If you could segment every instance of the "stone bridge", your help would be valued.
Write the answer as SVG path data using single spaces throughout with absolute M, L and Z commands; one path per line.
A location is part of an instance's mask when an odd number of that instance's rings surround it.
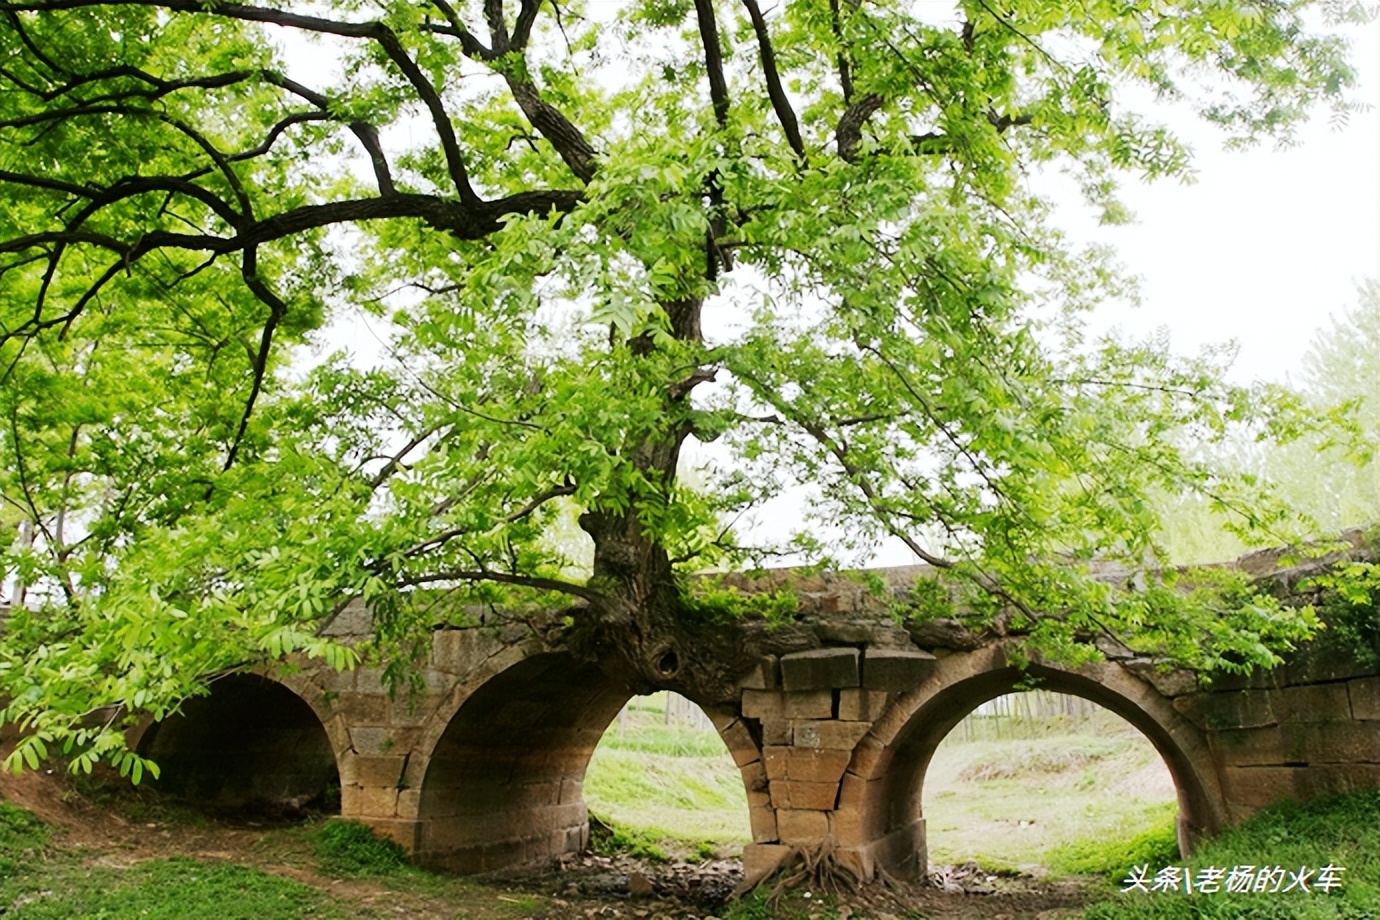
M 468 873 L 533 862 L 580 850 L 589 842 L 582 782 L 591 753 L 631 694 L 590 664 L 579 661 L 516 620 L 507 626 L 437 629 L 421 674 L 421 693 L 392 695 L 373 667 L 342 673 L 311 667 L 223 678 L 175 718 L 135 729 L 133 744 L 164 767 L 160 786 L 180 797 L 223 805 L 309 796 L 338 781 L 342 816 L 361 820 L 406 846 L 421 863 Z M 752 842 L 743 853 L 748 880 L 763 877 L 793 848 L 815 847 L 831 836 L 840 856 L 861 873 L 916 877 L 928 868 L 921 793 L 929 760 L 945 735 L 978 705 L 1014 689 L 1027 676 L 1007 663 L 1008 639 L 982 639 L 944 622 L 904 630 L 856 581 L 818 576 L 794 581 L 807 613 L 790 635 L 798 649 L 756 661 L 727 700 L 699 700 L 741 773 L 749 804 Z M 1380 786 L 1380 673 L 1345 656 L 1307 648 L 1278 668 L 1201 687 L 1195 677 L 1108 646 L 1108 661 L 1075 669 L 1036 664 L 1029 669 L 1043 688 L 1083 697 L 1124 717 L 1154 744 L 1171 773 L 1178 793 L 1180 845 L 1185 848 L 1276 800 Z M 368 615 L 356 609 L 335 627 L 343 636 L 367 631 Z M 901 591 L 921 570 L 883 570 L 891 589 Z M 1273 575 L 1286 589 L 1307 572 L 1292 568 Z

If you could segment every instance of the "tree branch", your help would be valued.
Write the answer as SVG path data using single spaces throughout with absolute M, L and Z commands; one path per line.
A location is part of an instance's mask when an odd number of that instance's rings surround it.
M 250 391 L 236 434 L 228 452 L 222 471 L 229 470 L 236 458 L 248 426 L 249 420 L 265 379 L 272 342 L 277 327 L 287 312 L 287 306 L 257 274 L 257 247 L 251 247 L 245 251 L 241 274 L 247 286 L 258 299 L 270 308 L 269 316 L 263 327 L 258 350 L 253 360 L 252 371 L 253 377 Z
M 388 162 L 382 148 L 377 130 L 371 123 L 357 119 L 346 126 L 353 132 L 369 156 L 375 174 L 377 186 L 381 195 L 388 196 L 396 193 Z M 271 71 L 265 71 L 263 75 L 266 81 L 286 90 L 315 105 L 324 113 L 329 114 L 329 101 L 328 97 L 282 75 Z
M 723 57 L 712 0 L 695 0 L 696 15 L 703 49 L 711 101 L 716 120 L 721 130 L 727 126 L 730 103 L 724 71 Z
M 562 159 L 576 176 L 586 183 L 592 180 L 596 167 L 595 161 L 596 153 L 584 136 L 559 110 L 542 99 L 535 85 L 528 80 L 521 78 L 509 71 L 504 76 L 515 100 L 529 121 L 553 146 Z
M 767 24 L 756 0 L 742 0 L 750 16 L 759 47 L 759 56 L 767 86 L 768 95 L 787 140 L 798 161 L 803 165 L 808 160 L 796 117 L 781 82 Z
M 585 586 L 560 580 L 540 577 L 515 575 L 482 570 L 456 570 L 437 572 L 403 579 L 398 582 L 399 587 L 411 587 L 440 582 L 467 581 L 486 581 L 570 594 L 596 604 L 607 602 L 606 596 Z

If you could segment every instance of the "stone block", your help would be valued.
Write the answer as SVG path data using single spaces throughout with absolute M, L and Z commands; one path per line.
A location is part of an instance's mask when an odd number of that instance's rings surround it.
M 1235 808 L 1252 811 L 1282 800 L 1295 797 L 1295 778 L 1302 768 L 1279 766 L 1254 766 L 1250 767 L 1226 767 L 1223 772 L 1226 799 Z
M 888 748 L 874 737 L 865 736 L 854 749 L 850 763 L 854 771 L 861 776 L 873 776 L 877 775 L 880 765 L 892 755 L 894 748 Z
M 827 719 L 833 717 L 834 707 L 834 693 L 829 690 L 790 692 L 784 694 L 783 714 L 787 719 Z
M 350 727 L 349 734 L 352 746 L 357 753 L 363 755 L 383 754 L 393 749 L 397 744 L 390 729 L 385 727 L 369 726 Z
M 383 672 L 380 668 L 363 667 L 356 669 L 355 686 L 356 692 L 367 694 L 379 694 L 387 696 L 389 691 L 383 679 Z
M 361 599 L 352 599 L 326 626 L 322 631 L 322 635 L 333 638 L 352 637 L 368 637 L 373 635 L 373 617 Z
M 1174 708 L 1199 727 L 1211 730 L 1220 729 L 1261 727 L 1274 724 L 1276 720 L 1269 693 L 1261 691 L 1236 690 L 1219 693 L 1194 693 L 1176 698 L 1173 702 Z
M 777 809 L 777 825 L 781 843 L 802 846 L 816 846 L 822 843 L 829 832 L 828 816 L 822 811 L 811 810 Z
M 552 806 L 560 804 L 560 789 L 561 785 L 559 778 L 523 783 L 516 794 L 516 798 L 526 806 Z
M 776 822 L 776 809 L 772 806 L 769 794 L 764 792 L 749 792 L 748 800 L 750 828 L 754 842 L 761 843 L 769 843 L 778 841 L 779 837 Z
M 734 761 L 736 766 L 741 767 L 760 759 L 761 755 L 757 742 L 753 738 L 746 725 L 740 719 L 735 719 L 719 729 L 719 734 Z
M 780 660 L 783 687 L 789 691 L 831 689 L 859 686 L 859 666 L 861 655 L 857 648 L 823 648 L 783 655 Z
M 835 859 L 842 865 L 848 868 L 864 881 L 869 881 L 874 878 L 876 869 L 871 847 L 861 846 L 863 847 L 845 847 L 835 850 Z
M 1380 788 L 1380 764 L 1347 764 L 1343 765 L 1315 765 L 1299 771 L 1295 778 L 1295 797 L 1304 800 L 1316 797 L 1356 792 Z
M 745 891 L 771 876 L 793 852 L 792 848 L 784 845 L 755 843 L 744 848 L 743 857 L 744 878 L 739 888 Z
M 1141 658 L 1124 662 L 1122 666 L 1150 684 L 1162 695 L 1171 698 L 1195 692 L 1200 689 L 1197 676 L 1194 672 L 1181 669 L 1163 669 L 1159 662 Z
M 1341 683 L 1298 686 L 1266 691 L 1273 711 L 1279 722 L 1325 722 L 1347 720 L 1352 716 L 1346 685 Z
M 337 671 L 327 668 L 317 680 L 324 691 L 338 694 L 353 691 L 355 687 L 355 670 Z
M 1286 753 L 1285 762 L 1312 764 L 1326 763 L 1343 764 L 1380 763 L 1380 722 L 1361 722 L 1349 720 L 1345 722 L 1321 722 L 1295 723 L 1283 726 Z
M 417 788 L 405 788 L 399 790 L 396 811 L 400 819 L 415 819 L 420 813 L 420 806 L 421 790 Z
M 380 786 L 396 788 L 399 784 L 406 761 L 404 756 L 372 755 L 360 755 L 353 758 L 352 781 L 361 786 L 369 787 Z
M 909 824 L 891 832 L 873 843 L 869 848 L 876 865 L 891 875 L 903 879 L 923 879 L 927 865 L 927 850 L 925 832 L 925 818 L 918 818 Z
M 910 635 L 889 620 L 863 620 L 841 621 L 829 619 L 815 624 L 814 631 L 817 638 L 826 646 L 905 647 L 910 645 Z
M 785 719 L 767 719 L 762 722 L 762 737 L 764 745 L 790 746 L 793 742 L 794 728 L 795 722 Z
M 846 788 L 840 791 L 839 807 L 829 813 L 830 832 L 840 844 L 848 844 L 859 843 L 868 839 L 866 816 L 863 810 L 856 806 L 857 800 L 849 801 L 848 792 Z M 845 786 L 850 779 L 857 779 L 846 773 L 844 780 Z
M 871 726 L 871 722 L 862 722 L 831 720 L 816 721 L 812 720 L 795 721 L 793 744 L 797 747 L 851 751 Z
M 785 708 L 784 693 L 774 690 L 747 689 L 742 692 L 741 703 L 741 712 L 744 717 L 761 720 L 772 719 L 781 719 L 785 717 Z
M 342 816 L 347 816 L 345 812 L 345 788 L 355 789 L 354 801 L 355 807 L 350 817 L 372 818 L 376 817 L 391 818 L 396 816 L 397 810 L 398 790 L 394 787 L 344 787 L 342 791 Z
M 880 717 L 888 702 L 889 696 L 886 692 L 869 690 L 858 688 L 849 688 L 839 690 L 838 718 L 842 720 L 859 721 L 874 721 Z
M 455 685 L 455 676 L 435 668 L 425 668 L 421 670 L 422 684 L 426 689 L 422 699 L 418 701 L 418 708 L 424 708 L 435 705 L 444 694 Z M 426 700 L 428 696 L 436 699 Z
M 420 829 L 419 824 L 416 820 L 394 819 L 375 819 L 367 822 L 376 835 L 396 842 L 410 853 L 416 853 L 420 840 Z
M 1246 766 L 1280 765 L 1288 760 L 1280 727 L 1271 726 L 1251 729 L 1222 730 L 1208 734 L 1209 746 L 1225 765 Z
M 439 698 L 428 696 L 414 701 L 403 699 L 393 701 L 389 713 L 388 720 L 391 725 L 418 728 L 424 727 L 435 713 L 439 703 Z
M 1289 684 L 1305 684 L 1343 680 L 1374 675 L 1374 665 L 1359 662 L 1352 654 L 1316 644 L 1306 645 L 1287 657 L 1283 669 L 1285 682 Z
M 813 750 L 793 747 L 786 750 L 785 758 L 785 775 L 779 777 L 768 774 L 771 779 L 786 779 L 809 782 L 838 783 L 847 767 L 851 756 L 850 752 L 838 750 Z
M 1360 720 L 1380 721 L 1380 677 L 1366 677 L 1348 681 L 1347 686 L 1352 718 Z
M 758 761 L 739 769 L 745 788 L 749 794 L 756 793 L 767 793 L 769 779 L 764 762 Z
M 868 690 L 899 692 L 910 690 L 917 686 L 932 674 L 937 666 L 937 658 L 928 652 L 912 649 L 876 648 L 867 650 L 862 660 L 862 687 Z
M 776 656 L 769 655 L 758 658 L 751 669 L 739 678 L 737 686 L 744 689 L 771 690 L 778 689 L 780 685 L 777 660 Z
M 390 702 L 385 695 L 346 692 L 340 694 L 331 704 L 332 711 L 345 719 L 348 724 L 359 725 L 384 725 L 390 721 Z
M 435 668 L 455 674 L 464 674 L 473 669 L 476 657 L 475 653 L 476 641 L 479 637 L 478 630 L 460 629 L 443 629 L 436 631 L 433 635 L 431 662 Z
M 763 747 L 763 757 L 762 762 L 767 778 L 773 780 L 783 780 L 787 778 L 787 756 L 792 749 L 787 746 L 775 746 L 769 745 Z
M 770 788 L 771 801 L 777 809 L 799 809 L 821 811 L 831 811 L 836 805 L 839 788 L 837 783 L 804 782 L 785 780 L 771 781 Z

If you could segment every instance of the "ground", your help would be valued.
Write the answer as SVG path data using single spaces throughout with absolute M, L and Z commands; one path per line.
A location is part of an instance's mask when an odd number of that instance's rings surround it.
M 423 920 L 619 917 L 635 920 L 784 917 L 892 920 L 997 920 L 1050 920 L 1076 916 L 1085 891 L 1077 882 L 1044 883 L 1030 877 L 994 878 L 976 870 L 950 872 L 950 885 L 967 891 L 908 885 L 872 888 L 827 899 L 816 892 L 794 891 L 774 905 L 758 899 L 727 900 L 742 873 L 736 859 L 653 863 L 626 855 L 584 856 L 542 869 L 463 879 L 404 870 L 371 877 L 340 877 L 323 869 L 312 847 L 312 831 L 321 818 L 293 823 L 248 814 L 211 819 L 160 804 L 145 795 L 72 780 L 61 771 L 0 775 L 0 800 L 27 808 L 56 829 L 45 859 L 73 861 L 73 873 L 106 870 L 122 875 L 172 857 L 251 867 L 319 890 L 348 918 L 408 917 Z M 49 881 L 46 889 L 21 893 L 0 906 L 0 915 L 22 917 L 54 887 Z

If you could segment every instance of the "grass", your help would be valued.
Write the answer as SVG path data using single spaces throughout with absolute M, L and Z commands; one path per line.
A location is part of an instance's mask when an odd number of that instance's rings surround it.
M 1060 874 L 1098 874 L 1124 867 L 1125 854 L 1175 852 L 1174 827 L 1177 808 L 1173 788 L 1152 745 L 1127 725 L 1115 732 L 1102 728 L 1100 734 L 1072 733 L 1018 739 L 962 742 L 951 735 L 938 749 L 925 779 L 924 803 L 930 859 L 933 864 L 953 864 L 972 861 L 996 871 L 1033 871 Z
M 1300 891 L 1256 894 L 1216 893 L 1119 892 L 1115 889 L 1085 911 L 1086 920 L 1376 920 L 1380 915 L 1380 791 L 1369 791 L 1306 803 L 1284 802 L 1263 810 L 1241 825 L 1206 843 L 1190 859 L 1148 863 L 1151 876 L 1166 865 L 1184 866 L 1195 876 L 1208 867 L 1279 866 L 1294 872 L 1300 867 L 1319 868 L 1328 864 L 1344 867 L 1341 889 L 1328 893 Z
M 590 850 L 599 855 L 608 856 L 623 853 L 657 863 L 669 862 L 670 858 L 655 834 L 639 829 L 621 826 L 591 813 L 590 820 Z
M 288 920 L 345 917 L 325 894 L 307 885 L 236 864 L 180 858 L 149 860 L 124 868 L 86 865 L 74 854 L 52 850 L 48 845 L 50 830 L 30 812 L 7 803 L 0 803 L 0 913 L 8 920 L 114 920 L 135 917 L 145 920 Z
M 14 875 L 24 867 L 41 859 L 45 853 L 50 836 L 49 827 L 25 809 L 0 801 L 0 880 Z
M 359 821 L 330 819 L 311 830 L 313 850 L 324 873 L 344 877 L 360 877 L 388 875 L 408 866 L 408 853 L 394 841 L 378 837 L 371 828 Z
M 584 795 L 591 810 L 619 832 L 634 837 L 628 844 L 652 847 L 702 859 L 715 852 L 733 853 L 751 840 L 746 795 L 741 777 L 718 734 L 712 729 L 665 723 L 655 696 L 650 703 L 639 701 L 643 708 L 631 707 L 606 733 L 591 760 L 584 781 Z

